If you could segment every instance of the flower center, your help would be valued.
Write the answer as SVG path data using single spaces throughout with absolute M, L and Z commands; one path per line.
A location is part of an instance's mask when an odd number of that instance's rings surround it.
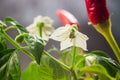
M 75 33 L 74 29 L 72 29 L 69 36 L 70 39 L 74 39 L 75 37 Z

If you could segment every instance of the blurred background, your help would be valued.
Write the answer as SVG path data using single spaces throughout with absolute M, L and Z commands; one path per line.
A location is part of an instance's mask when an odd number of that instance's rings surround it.
M 98 33 L 95 30 L 92 26 L 88 26 L 88 20 L 87 16 L 86 11 L 84 0 L 0 0 L 0 19 L 2 20 L 7 16 L 13 17 L 16 20 L 25 27 L 29 25 L 33 22 L 33 18 L 39 15 L 46 16 L 47 16 L 51 17 L 54 21 L 54 27 L 56 28 L 60 26 L 62 26 L 62 24 L 58 17 L 56 15 L 56 10 L 59 9 L 63 9 L 67 10 L 73 14 L 78 20 L 79 21 L 81 26 L 80 31 L 85 34 L 89 37 L 88 44 L 88 48 L 89 52 L 93 50 L 101 50 L 107 52 L 111 57 L 115 58 L 111 49 L 103 37 Z M 119 48 L 120 46 L 120 8 L 120 0 L 107 0 L 107 4 L 110 12 L 111 13 L 112 25 L 112 30 L 116 40 L 118 42 Z M 22 69 L 23 69 L 27 66 L 30 61 L 30 59 L 24 55 L 25 54 L 20 53 Z M 8 32 L 10 36 L 14 37 L 17 32 L 14 30 Z M 53 43 L 55 43 L 51 39 L 46 48 L 50 48 Z M 56 42 L 56 45 L 59 49 L 59 43 Z

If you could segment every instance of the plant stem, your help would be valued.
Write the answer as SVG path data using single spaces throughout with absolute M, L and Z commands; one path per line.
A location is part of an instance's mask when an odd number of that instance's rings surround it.
M 37 25 L 40 37 L 42 37 L 42 30 L 44 26 L 44 23 L 42 22 L 38 22 Z
M 16 28 L 15 26 L 10 26 L 6 28 L 5 27 L 4 31 L 8 31 L 9 29 Z
M 74 80 L 77 80 L 77 77 L 74 70 L 71 69 L 71 72 Z
M 39 27 L 39 31 L 40 30 L 39 32 L 41 38 L 42 36 L 42 27 Z
M 60 61 L 49 54 L 48 52 L 44 51 L 44 54 L 48 56 L 55 61 L 60 64 L 68 70 L 70 71 L 70 67 L 69 67 Z
M 117 44 L 117 42 L 116 42 L 111 30 L 111 21 L 109 20 L 108 19 L 105 23 L 96 25 L 93 25 L 96 30 L 100 33 L 102 34 L 109 44 L 113 51 L 119 62 L 120 62 L 120 50 Z
M 17 43 L 4 31 L 3 30 L 3 34 L 6 39 L 13 45 L 18 49 L 20 50 L 28 56 L 33 60 L 35 60 L 34 56 L 32 54 L 25 50 L 26 49 L 21 48 L 21 46 Z
M 120 63 L 120 50 L 117 44 L 111 31 L 112 30 L 109 30 L 105 32 L 104 36 L 111 47 L 117 58 Z
M 44 51 L 43 53 L 48 56 L 55 61 L 61 65 L 69 71 L 71 72 L 74 78 L 74 80 L 78 80 L 77 79 L 76 75 L 73 69 L 71 69 L 71 68 L 60 61 L 49 54 L 48 52 Z
M 73 46 L 72 49 L 72 56 L 73 54 L 72 59 L 71 72 L 74 79 L 74 80 L 78 80 L 77 79 L 74 69 L 75 60 L 76 50 L 77 49 L 76 46 Z
M 71 69 L 74 68 L 75 60 L 76 48 L 76 46 L 73 46 L 72 49 L 73 58 L 72 59 L 72 64 Z

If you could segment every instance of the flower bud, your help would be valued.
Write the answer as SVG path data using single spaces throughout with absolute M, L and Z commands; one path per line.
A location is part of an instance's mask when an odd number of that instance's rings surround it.
M 91 22 L 91 23 L 95 25 L 96 24 L 102 23 L 109 19 L 110 16 L 108 10 L 106 6 L 106 0 L 85 0 L 86 4 L 87 12 L 88 12 L 88 16 Z
M 61 20 L 64 25 L 68 24 L 72 25 L 73 24 L 77 24 L 78 28 L 79 27 L 79 23 L 75 17 L 69 12 L 65 10 L 61 9 L 63 10 L 57 10 L 57 15 Z

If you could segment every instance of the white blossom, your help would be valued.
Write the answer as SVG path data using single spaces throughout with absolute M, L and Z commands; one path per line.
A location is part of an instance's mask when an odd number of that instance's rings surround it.
M 49 37 L 53 31 L 54 30 L 52 26 L 53 24 L 53 20 L 50 18 L 46 16 L 45 17 L 39 16 L 38 16 L 34 18 L 34 20 L 33 24 L 30 25 L 26 28 L 30 34 L 35 35 L 39 35 L 39 30 L 37 26 L 37 23 L 43 23 L 44 25 L 42 28 L 42 37 L 44 40 L 48 40 L 49 38 Z
M 86 42 L 88 39 L 88 37 L 84 34 L 80 32 L 71 25 L 67 24 L 67 25 L 60 27 L 54 31 L 52 35 L 49 37 L 54 40 L 62 42 L 60 44 L 61 50 L 67 49 L 68 48 L 72 46 L 75 46 L 80 48 L 84 50 L 87 50 L 87 46 Z

